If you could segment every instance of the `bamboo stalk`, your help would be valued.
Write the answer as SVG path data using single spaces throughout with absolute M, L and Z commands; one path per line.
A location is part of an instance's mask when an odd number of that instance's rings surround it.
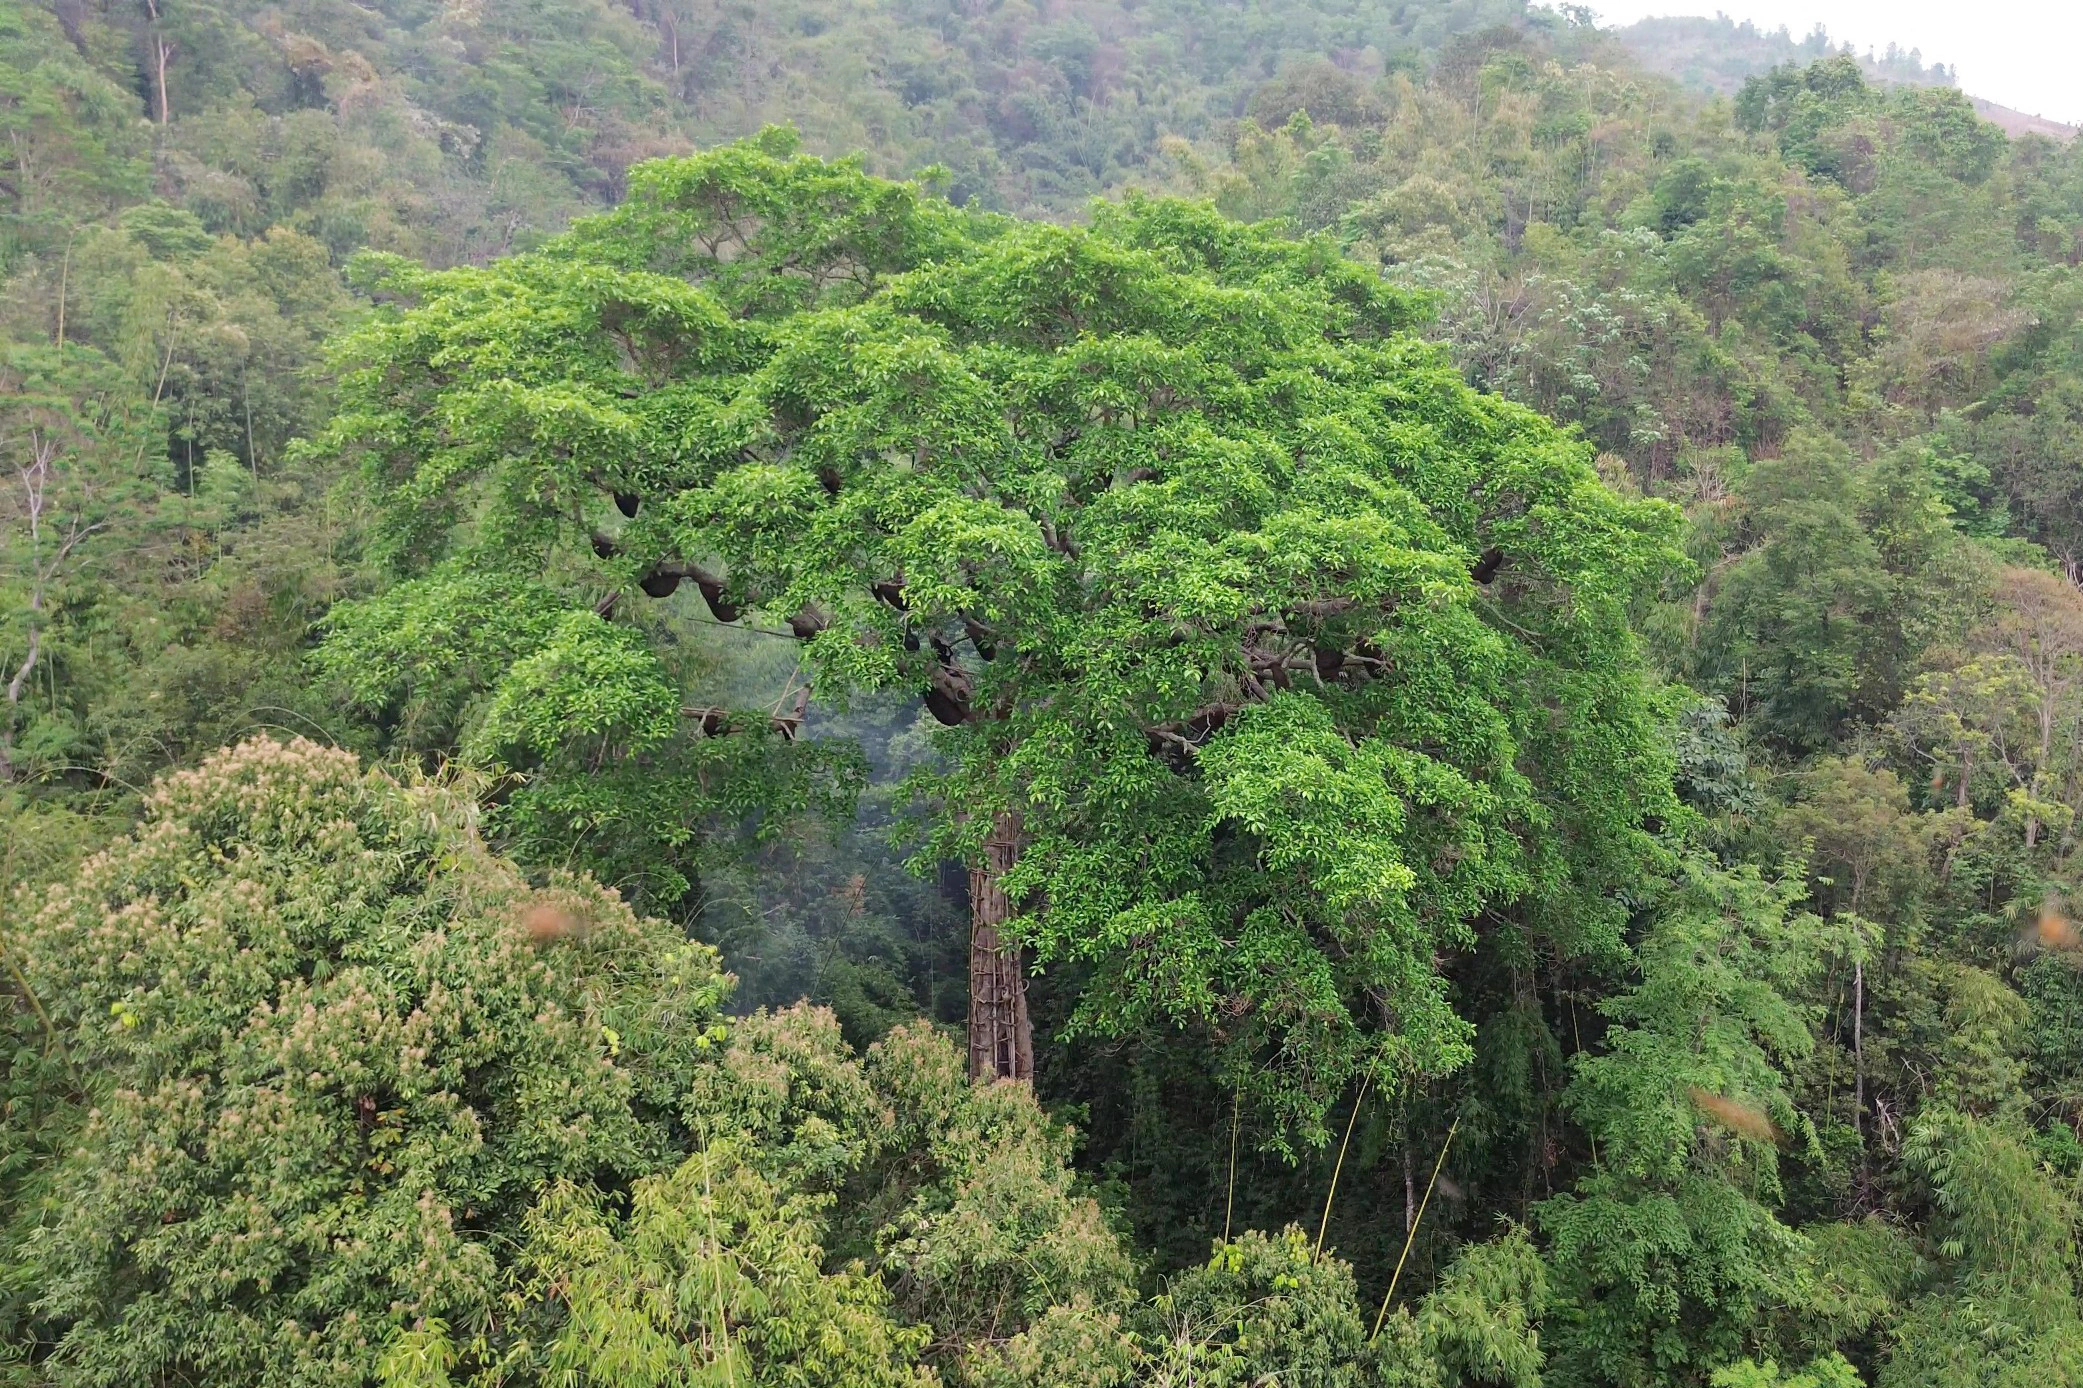
M 1313 1257 L 1320 1257 L 1325 1239 L 1338 1183 L 1351 1137 L 1373 1076 L 1373 1069 L 1370 1065 L 1358 1091 L 1334 1168 L 1321 1221 Z
M 1458 1128 L 1458 1115 L 1451 1125 L 1433 1169 L 1424 1196 L 1419 1204 L 1415 1218 L 1412 1222 L 1374 1326 L 1370 1341 L 1379 1335 L 1410 1250 Z
M 1225 1204 L 1225 1221 L 1222 1239 L 1226 1244 L 1230 1238 L 1237 1165 L 1236 1161 L 1239 1120 L 1240 1092 L 1233 1090 L 1232 1128 L 1229 1157 L 1229 1173 Z

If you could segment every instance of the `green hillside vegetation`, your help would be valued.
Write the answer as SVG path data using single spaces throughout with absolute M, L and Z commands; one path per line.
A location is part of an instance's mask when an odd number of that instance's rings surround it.
M 334 5 L 0 3 L 0 985 L 0 1381 L 24 1385 L 840 1385 L 1507 1388 L 2013 1388 L 2083 1381 L 2077 1202 L 2083 1176 L 2083 587 L 2083 151 L 1986 125 L 1938 69 L 1676 23 L 1619 35 L 1511 0 L 805 0 Z

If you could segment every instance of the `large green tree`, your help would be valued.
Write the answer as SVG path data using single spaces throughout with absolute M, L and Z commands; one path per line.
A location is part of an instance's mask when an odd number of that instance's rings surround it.
M 595 739 L 603 716 L 719 730 L 767 721 L 678 703 L 662 681 L 669 628 L 639 600 L 698 589 L 714 619 L 787 625 L 823 697 L 914 689 L 943 727 L 929 848 L 971 865 L 971 1067 L 1023 1079 L 1033 1066 L 1021 949 L 1090 969 L 1075 1025 L 1102 1031 L 1185 1025 L 1204 1027 L 1246 1095 L 1309 1137 L 1348 1076 L 1379 1063 L 1384 1078 L 1450 1069 L 1466 1051 L 1434 962 L 1502 913 L 1567 950 L 1618 940 L 1614 890 L 1635 877 L 1669 795 L 1670 767 L 1625 619 L 1627 604 L 1672 564 L 1670 511 L 1618 498 L 1597 481 L 1585 449 L 1527 411 L 1471 392 L 1410 330 L 1415 306 L 1327 247 L 1237 225 L 1198 205 L 1138 200 L 1099 209 L 1089 230 L 979 219 L 843 164 L 805 158 L 777 131 L 753 142 L 637 170 L 629 203 L 536 254 L 468 271 L 378 265 L 383 291 L 408 305 L 369 322 L 342 347 L 345 404 L 328 442 L 362 457 L 412 594 L 434 603 L 455 567 L 510 575 L 566 614 L 502 675 L 484 724 L 494 731 L 584 662 L 587 696 L 530 737 Z
M 2 940 L 15 988 L 4 1135 L 9 1161 L 9 1341 L 65 1384 L 364 1382 L 391 1330 L 425 1316 L 478 1325 L 497 1312 L 522 1218 L 548 1180 L 615 1188 L 674 1162 L 690 1145 L 685 1097 L 729 986 L 712 953 L 581 879 L 538 889 L 472 833 L 470 801 L 440 786 L 405 787 L 339 751 L 257 739 L 158 783 L 146 802 L 146 825 L 13 914 Z

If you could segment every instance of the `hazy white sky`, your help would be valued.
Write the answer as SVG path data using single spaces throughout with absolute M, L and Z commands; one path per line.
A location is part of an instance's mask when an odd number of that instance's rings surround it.
M 2083 0 L 1704 0 L 1591 0 L 1605 25 L 1617 27 L 1647 16 L 1726 13 L 1739 22 L 1748 19 L 1762 28 L 1788 27 L 1798 39 L 1821 23 L 1835 40 L 1884 51 L 1889 42 L 1921 50 L 1926 63 L 1942 62 L 1958 68 L 1961 86 L 1971 93 L 2032 114 L 2072 123 L 2083 123 Z

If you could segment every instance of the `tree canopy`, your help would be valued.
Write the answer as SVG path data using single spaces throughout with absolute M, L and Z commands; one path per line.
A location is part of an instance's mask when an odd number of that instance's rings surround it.
M 421 615 L 504 572 L 532 629 L 475 672 L 492 689 L 478 742 L 521 767 L 570 744 L 637 751 L 673 738 L 683 715 L 668 673 L 670 630 L 638 593 L 793 632 L 818 698 L 917 690 L 941 725 L 939 770 L 920 779 L 939 853 L 982 864 L 991 835 L 1016 824 L 1001 883 L 1038 964 L 1088 964 L 1074 1028 L 1108 1034 L 1187 1024 L 1215 1039 L 1231 1079 L 1308 1141 L 1349 1076 L 1379 1067 L 1382 1084 L 1453 1069 L 1467 1049 L 1433 962 L 1438 950 L 1473 947 L 1486 912 L 1574 952 L 1617 947 L 1620 889 L 1651 855 L 1646 825 L 1670 813 L 1668 757 L 1626 620 L 1629 606 L 1678 565 L 1671 511 L 1606 490 L 1583 449 L 1522 408 L 1471 393 L 1408 328 L 1414 307 L 1318 243 L 1288 241 L 1186 204 L 1134 199 L 1080 229 L 996 222 L 798 153 L 778 131 L 758 142 L 635 171 L 629 203 L 537 253 L 480 270 L 377 269 L 405 306 L 361 326 L 343 347 L 342 403 L 327 443 L 360 456 L 403 564 L 434 571 L 391 591 L 386 610 L 497 642 L 471 608 Z M 330 658 L 370 685 L 402 676 L 370 658 L 368 608 L 344 617 Z M 390 648 L 432 665 L 428 644 L 400 633 Z M 465 671 L 454 663 L 402 677 L 439 685 Z M 597 822 L 652 812 L 596 802 Z

